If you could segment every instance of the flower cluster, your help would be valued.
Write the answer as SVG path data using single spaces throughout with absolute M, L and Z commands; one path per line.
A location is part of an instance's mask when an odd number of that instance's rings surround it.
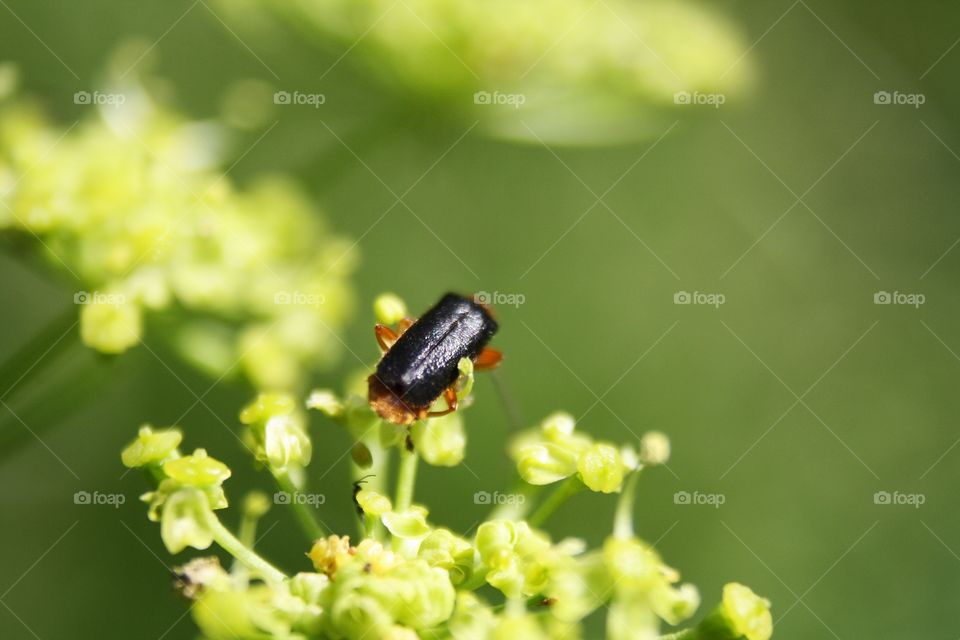
M 111 94 L 125 99 L 101 107 L 75 127 L 56 127 L 30 102 L 0 95 L 0 230 L 18 230 L 57 269 L 77 279 L 81 337 L 87 345 L 103 353 L 122 353 L 141 342 L 148 319 L 184 358 L 219 378 L 239 369 L 259 388 L 299 388 L 310 370 L 333 360 L 340 344 L 332 335 L 349 313 L 352 293 L 346 279 L 353 268 L 352 244 L 331 232 L 314 206 L 294 185 L 278 178 L 265 178 L 241 192 L 222 169 L 224 132 L 213 124 L 190 122 L 151 101 L 140 87 L 129 84 L 113 86 Z
M 280 638 L 289 640 L 382 638 L 387 640 L 448 639 L 572 640 L 582 637 L 584 621 L 593 614 L 605 613 L 606 637 L 612 640 L 672 638 L 676 640 L 768 640 L 772 634 L 770 603 L 739 583 L 726 584 L 719 605 L 696 624 L 663 637 L 661 627 L 680 625 L 695 615 L 700 603 L 700 593 L 633 532 L 633 499 L 642 468 L 666 463 L 670 445 L 663 433 L 649 432 L 635 448 L 600 442 L 576 430 L 572 417 L 557 412 L 534 429 L 517 437 L 509 448 L 531 499 L 544 484 L 557 483 L 559 487 L 536 506 L 494 510 L 469 536 L 431 523 L 427 507 L 413 501 L 418 459 L 444 466 L 463 458 L 466 439 L 461 417 L 429 419 L 409 429 L 385 424 L 366 406 L 359 382 L 353 381 L 342 398 L 327 390 L 314 391 L 305 404 L 345 427 L 354 439 L 355 505 L 359 517 L 357 538 L 323 530 L 314 508 L 289 501 L 306 533 L 307 560 L 291 576 L 253 551 L 256 521 L 270 507 L 260 493 L 243 500 L 240 534 L 234 536 L 220 521 L 216 512 L 228 506 L 223 487 L 231 471 L 200 448 L 190 455 L 180 454 L 181 432 L 176 428 L 156 430 L 146 426 L 121 455 L 125 466 L 145 469 L 157 488 L 143 496 L 150 518 L 160 522 L 162 540 L 172 554 L 190 548 L 205 550 L 215 542 L 236 559 L 229 572 L 214 558 L 194 558 L 177 570 L 179 588 L 194 603 L 192 616 L 207 640 Z M 311 447 L 304 413 L 288 394 L 262 394 L 239 414 L 255 459 L 270 471 L 281 490 L 307 490 Z M 541 525 L 572 489 L 620 494 L 612 531 L 600 547 L 591 551 L 581 539 L 553 540 Z M 394 497 L 388 497 L 384 480 L 391 457 L 398 461 Z M 469 406 L 472 370 L 464 365 L 460 390 Z M 379 300 L 376 309 L 381 321 L 396 316 L 397 309 Z
M 620 142 L 627 136 L 659 135 L 668 123 L 666 111 L 686 102 L 678 96 L 724 96 L 740 89 L 751 77 L 749 63 L 740 59 L 748 44 L 723 17 L 699 3 L 677 1 L 632 2 L 628 0 L 609 0 L 599 4 L 586 0 L 527 0 L 520 6 L 509 0 L 466 2 L 462 0 L 408 0 L 398 5 L 390 0 L 306 1 L 291 4 L 257 0 L 242 3 L 221 0 L 224 13 L 235 15 L 236 23 L 250 25 L 250 10 L 259 8 L 295 23 L 298 33 L 311 33 L 326 44 L 332 41 L 350 47 L 351 58 L 359 58 L 388 85 L 418 97 L 439 102 L 449 109 L 468 114 L 491 134 L 509 138 L 581 144 Z

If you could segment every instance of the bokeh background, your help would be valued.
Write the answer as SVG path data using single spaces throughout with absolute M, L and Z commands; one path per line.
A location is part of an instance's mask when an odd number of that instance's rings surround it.
M 3 0 L 0 5 L 0 57 L 19 65 L 22 89 L 64 124 L 83 117 L 90 107 L 73 103 L 73 93 L 94 88 L 110 55 L 131 37 L 152 45 L 150 74 L 169 83 L 172 105 L 194 119 L 218 118 L 225 94 L 240 80 L 258 79 L 279 89 L 323 91 L 323 108 L 277 109 L 259 126 L 240 133 L 230 177 L 240 185 L 260 174 L 278 172 L 295 177 L 324 209 L 333 229 L 359 241 L 355 314 L 342 332 L 343 357 L 314 383 L 338 388 L 344 375 L 376 357 L 370 302 L 382 290 L 398 292 L 414 310 L 424 309 L 447 289 L 521 295 L 523 304 L 498 306 L 502 329 L 495 342 L 507 358 L 497 377 L 479 378 L 476 405 L 465 415 L 470 436 L 466 464 L 452 469 L 422 467 L 416 497 L 431 506 L 432 519 L 464 533 L 486 514 L 473 492 L 509 489 L 512 470 L 502 446 L 510 432 L 561 408 L 580 418 L 579 428 L 618 442 L 652 428 L 670 434 L 674 453 L 669 465 L 642 478 L 638 530 L 713 603 L 724 581 L 742 581 L 773 601 L 776 638 L 954 638 L 960 635 L 960 519 L 957 515 L 960 334 L 958 323 L 960 113 L 960 9 L 940 3 L 912 4 L 809 0 L 718 4 L 739 31 L 752 81 L 719 107 L 682 105 L 657 114 L 655 131 L 614 144 L 584 146 L 513 141 L 481 134 L 473 119 L 399 95 L 350 58 L 356 53 L 336 41 L 323 48 L 291 35 L 251 33 L 218 3 L 94 0 L 80 3 Z M 239 382 L 216 384 L 177 359 L 138 348 L 108 363 L 78 343 L 6 403 L 0 422 L 7 435 L 35 431 L 1 452 L 0 493 L 0 638 L 193 638 L 195 632 L 184 605 L 170 590 L 169 559 L 137 496 L 143 479 L 123 473 L 118 453 L 142 422 L 165 425 L 181 416 L 188 448 L 202 445 L 236 470 L 227 493 L 265 484 L 228 428 L 252 391 Z M 3 246 L 1 354 L 11 354 L 72 305 L 73 287 Z M 334 529 L 352 529 L 346 433 L 312 415 L 315 458 L 310 469 L 329 498 L 322 518 Z M 552 519 L 550 531 L 598 542 L 609 532 L 614 499 L 577 495 Z M 276 508 L 265 519 L 262 552 L 286 567 L 304 564 L 303 548 L 290 515 Z M 120 492 L 131 497 L 121 508 L 73 504 L 76 490 Z M 923 294 L 922 306 L 874 304 L 880 291 Z M 723 294 L 722 306 L 674 304 L 682 291 Z M 877 91 L 924 95 L 922 106 L 874 103 Z M 677 504 L 675 493 L 723 495 L 722 506 Z M 922 495 L 923 505 L 876 504 L 875 493 Z M 82 386 L 57 384 L 75 368 L 89 371 Z

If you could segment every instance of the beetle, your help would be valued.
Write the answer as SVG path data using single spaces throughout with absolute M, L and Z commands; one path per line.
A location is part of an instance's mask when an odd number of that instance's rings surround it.
M 456 383 L 459 376 L 458 362 L 465 357 L 472 360 L 477 371 L 497 367 L 503 355 L 486 345 L 499 328 L 489 307 L 479 301 L 453 293 L 447 293 L 418 320 L 406 318 L 398 323 L 398 332 L 382 324 L 375 325 L 374 332 L 383 354 L 374 373 L 368 379 L 368 402 L 380 417 L 395 424 L 409 425 L 418 420 L 445 415 L 457 409 Z M 431 411 L 430 407 L 442 394 L 447 404 L 447 410 Z

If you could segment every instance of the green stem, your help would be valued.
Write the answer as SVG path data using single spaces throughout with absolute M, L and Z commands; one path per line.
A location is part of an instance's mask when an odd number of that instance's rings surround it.
M 408 451 L 405 446 L 400 446 L 400 461 L 398 471 L 396 493 L 394 504 L 394 510 L 399 512 L 407 510 L 412 504 L 417 469 L 418 457 L 416 451 Z
M 352 475 L 355 483 L 365 477 L 363 488 L 385 494 L 385 479 L 387 475 L 389 458 L 388 452 L 380 443 L 379 436 L 376 429 L 370 429 L 360 440 L 369 450 L 373 461 L 370 467 L 365 469 L 355 464 L 352 465 Z M 380 541 L 384 539 L 384 528 L 378 517 L 366 516 L 357 520 L 361 536 Z
M 280 582 L 286 579 L 286 575 L 256 553 L 230 532 L 214 514 L 209 521 L 216 543 L 251 571 L 269 582 Z
M 585 488 L 585 484 L 574 474 L 562 482 L 530 516 L 527 520 L 530 525 L 534 527 L 539 527 L 569 498 Z
M 323 537 L 326 535 L 324 528 L 320 523 L 310 506 L 297 500 L 298 489 L 290 478 L 286 473 L 274 472 L 274 476 L 278 489 L 290 495 L 290 500 L 289 505 L 292 509 L 302 529 L 311 542 Z
M 620 538 L 629 538 L 634 535 L 633 520 L 633 510 L 637 481 L 639 477 L 639 469 L 629 474 L 625 482 L 617 503 L 614 520 L 614 536 Z

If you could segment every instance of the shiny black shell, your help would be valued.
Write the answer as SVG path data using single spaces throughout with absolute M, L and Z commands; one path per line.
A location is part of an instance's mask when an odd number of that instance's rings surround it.
M 458 362 L 464 357 L 475 359 L 498 329 L 498 325 L 484 306 L 457 294 L 449 293 L 410 326 L 383 356 L 376 369 L 375 377 L 408 405 L 414 407 L 427 407 L 458 378 Z

